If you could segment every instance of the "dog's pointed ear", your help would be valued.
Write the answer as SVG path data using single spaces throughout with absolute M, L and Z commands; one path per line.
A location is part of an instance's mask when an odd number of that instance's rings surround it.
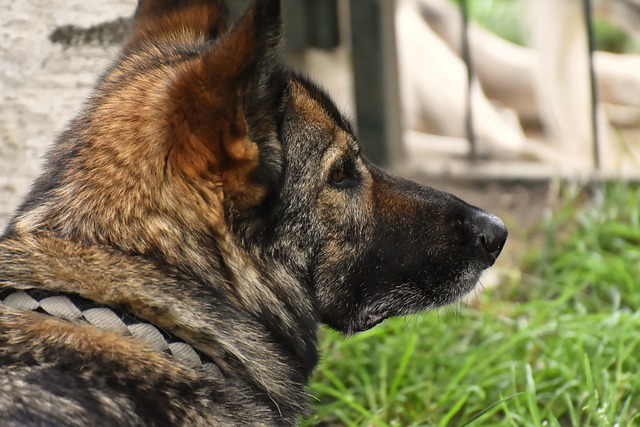
M 156 40 L 169 37 L 175 39 L 183 38 L 193 41 L 213 40 L 228 29 L 228 9 L 222 0 L 139 0 L 134 16 L 132 32 L 124 48 L 131 49 L 146 40 Z
M 277 128 L 277 121 L 282 113 L 282 98 L 285 92 L 285 75 L 280 57 L 280 51 L 282 35 L 281 9 L 280 0 L 267 0 L 262 2 L 259 19 L 263 22 L 261 51 L 253 78 L 249 80 L 245 96 L 244 110 L 251 134 L 255 141 L 259 141 Z
M 249 181 L 260 161 L 259 144 L 276 137 L 278 116 L 283 101 L 284 85 L 284 73 L 280 65 L 279 54 L 281 23 L 279 0 L 255 0 L 240 20 L 216 42 L 211 44 L 202 56 L 184 63 L 182 70 L 174 77 L 170 90 L 167 122 L 170 127 L 169 141 L 170 146 L 169 157 L 170 167 L 186 177 L 204 176 L 222 178 L 224 186 L 232 182 L 238 187 L 249 186 Z M 235 194 L 244 192 L 240 188 Z

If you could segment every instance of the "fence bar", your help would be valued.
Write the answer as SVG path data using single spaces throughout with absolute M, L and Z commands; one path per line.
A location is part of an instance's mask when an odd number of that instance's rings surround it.
M 337 0 L 305 0 L 307 5 L 307 19 L 309 23 L 309 44 L 317 48 L 330 49 L 337 47 L 340 43 L 340 38 L 338 20 L 338 11 Z
M 460 6 L 463 23 L 462 24 L 462 53 L 463 59 L 467 67 L 467 88 L 466 111 L 466 120 L 465 124 L 467 137 L 470 145 L 470 160 L 474 161 L 478 160 L 478 156 L 477 141 L 475 133 L 473 118 L 473 113 L 472 92 L 475 74 L 474 69 L 469 40 L 469 21 L 468 4 L 467 0 L 460 0 Z
M 352 49 L 357 117 L 360 140 L 364 148 L 364 154 L 375 163 L 389 165 L 397 162 L 402 154 L 401 136 L 401 120 L 394 19 L 395 13 L 395 0 L 350 0 L 350 4 Z
M 593 19 L 592 6 L 590 0 L 583 0 L 583 6 L 585 25 L 588 37 L 589 67 L 590 76 L 591 104 L 592 135 L 593 149 L 593 162 L 596 170 L 600 170 L 601 166 L 600 143 L 598 121 L 598 90 L 597 81 L 594 64 L 595 42 L 595 38 L 593 26 Z

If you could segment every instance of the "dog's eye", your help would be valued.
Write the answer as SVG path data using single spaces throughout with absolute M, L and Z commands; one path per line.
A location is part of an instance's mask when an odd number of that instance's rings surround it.
M 349 160 L 342 160 L 335 164 L 329 175 L 329 184 L 337 188 L 351 188 L 357 185 L 358 181 L 358 175 L 354 162 Z
M 345 169 L 343 165 L 340 165 L 331 172 L 331 180 L 332 184 L 337 185 L 339 185 L 343 183 L 346 177 L 346 174 Z

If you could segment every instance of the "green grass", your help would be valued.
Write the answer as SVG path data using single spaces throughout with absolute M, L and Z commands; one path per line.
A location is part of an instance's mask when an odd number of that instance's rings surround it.
M 527 40 L 526 27 L 526 19 L 527 8 L 524 2 L 511 0 L 467 0 L 470 19 L 476 22 L 503 38 L 519 45 L 525 45 Z M 451 0 L 454 4 L 459 5 L 461 0 Z
M 327 330 L 321 343 L 323 359 L 309 388 L 314 414 L 304 425 L 403 426 L 623 426 L 640 425 L 640 218 L 640 189 L 616 184 L 599 190 L 585 203 L 577 191 L 565 190 L 565 204 L 531 238 L 536 242 L 521 272 L 498 287 L 486 291 L 472 307 L 456 307 L 409 318 L 393 319 L 365 333 L 347 339 Z
M 527 8 L 525 2 L 513 0 L 467 0 L 471 19 L 503 38 L 519 45 L 526 45 L 527 37 Z M 594 28 L 596 49 L 618 53 L 633 52 L 638 52 L 639 47 L 621 28 L 610 21 L 594 19 Z M 450 0 L 454 5 L 459 5 L 461 0 Z

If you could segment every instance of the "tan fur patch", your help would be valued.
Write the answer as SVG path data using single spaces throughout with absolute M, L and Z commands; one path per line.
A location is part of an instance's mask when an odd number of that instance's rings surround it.
M 327 151 L 323 159 L 323 168 L 328 175 L 330 166 L 343 156 L 347 155 L 350 150 L 353 151 L 357 150 L 357 145 L 352 136 L 339 127 L 317 100 L 310 96 L 306 88 L 300 83 L 296 81 L 291 81 L 291 101 L 295 110 L 310 127 L 315 127 L 317 131 L 326 135 L 327 140 L 331 142 Z
M 306 88 L 300 83 L 294 80 L 291 83 L 291 99 L 293 106 L 297 113 L 306 118 L 309 125 L 318 127 L 326 131 L 327 130 L 335 128 L 336 124 L 331 119 L 318 102 L 309 95 Z
M 176 10 L 175 4 L 164 5 L 162 1 L 154 0 L 140 1 L 136 14 L 136 26 L 126 46 L 135 46 L 148 39 L 169 39 L 175 42 L 187 42 L 200 41 L 210 34 L 212 30 L 222 33 L 226 31 L 229 22 L 220 1 L 212 1 L 208 3 L 190 4 L 186 7 Z

